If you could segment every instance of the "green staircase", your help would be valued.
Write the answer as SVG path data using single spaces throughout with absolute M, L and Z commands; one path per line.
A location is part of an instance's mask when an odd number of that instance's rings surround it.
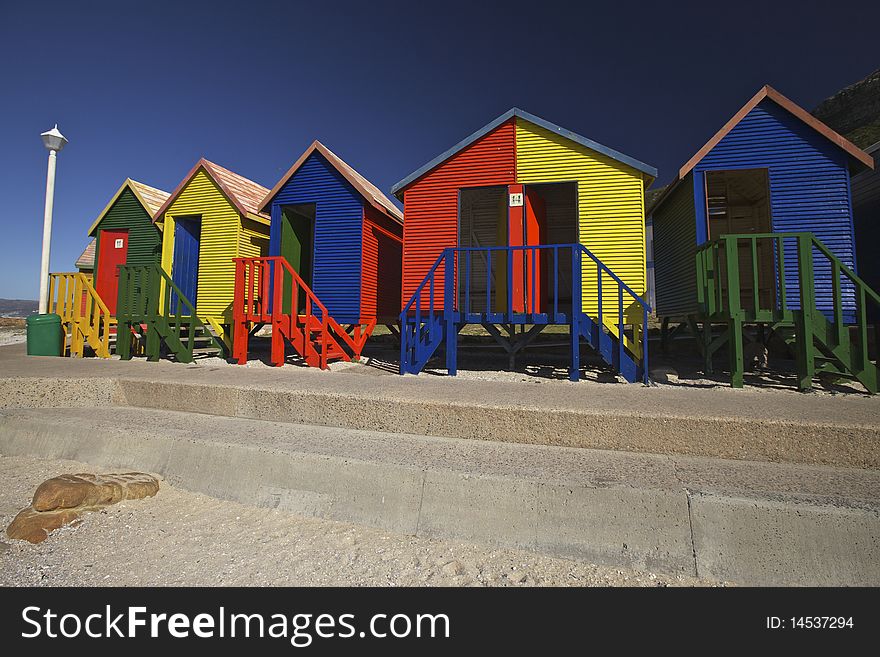
M 163 351 L 179 362 L 189 363 L 198 357 L 218 356 L 226 358 L 227 350 L 224 343 L 212 328 L 198 317 L 192 304 L 183 294 L 163 269 L 157 265 L 143 266 L 120 266 L 117 307 L 118 333 L 117 352 L 122 360 L 130 360 L 135 345 L 140 345 L 149 361 L 158 361 Z M 172 294 L 176 295 L 178 302 L 174 313 L 170 312 Z M 122 339 L 121 335 L 130 335 L 132 339 Z M 164 303 L 160 304 L 160 299 L 164 294 Z
M 825 373 L 859 382 L 870 394 L 878 393 L 878 366 L 869 357 L 868 303 L 880 304 L 880 296 L 873 290 L 810 232 L 724 235 L 699 247 L 696 256 L 699 314 L 689 318 L 692 330 L 698 335 L 707 371 L 711 372 L 713 355 L 723 344 L 728 346 L 732 386 L 742 388 L 744 373 L 743 341 L 745 325 L 760 325 L 778 333 L 794 353 L 797 366 L 797 386 L 802 391 L 810 390 L 816 374 Z M 713 335 L 712 324 L 726 324 L 719 335 Z M 772 273 L 768 275 L 768 256 L 772 261 Z

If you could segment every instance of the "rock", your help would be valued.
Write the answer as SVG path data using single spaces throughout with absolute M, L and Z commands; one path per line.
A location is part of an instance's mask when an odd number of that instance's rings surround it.
M 678 373 L 673 367 L 661 365 L 650 369 L 649 374 L 650 379 L 656 383 L 668 383 L 671 377 L 678 379 Z
M 66 509 L 44 512 L 35 511 L 32 507 L 27 507 L 17 514 L 6 530 L 9 537 L 14 539 L 25 540 L 31 543 L 39 543 L 46 539 L 51 532 L 63 526 L 79 521 L 81 513 L 74 509 Z
M 465 569 L 463 565 L 458 561 L 451 561 L 443 566 L 441 570 L 444 575 L 451 577 L 463 575 L 465 573 Z
M 0 541 L 0 554 L 2 554 L 10 550 L 10 545 L 4 542 Z
M 155 495 L 158 490 L 158 481 L 152 476 L 140 473 L 132 473 L 97 475 L 85 474 L 62 475 L 43 482 L 35 492 L 31 506 L 37 511 L 111 505 L 125 499 L 139 499 Z
M 157 478 L 141 473 L 132 473 L 97 475 L 83 473 L 56 477 L 43 482 L 35 492 L 31 506 L 18 513 L 6 530 L 9 537 L 34 543 L 38 543 L 46 539 L 50 532 L 63 526 L 78 522 L 83 513 L 105 507 L 127 499 L 139 499 L 155 495 L 160 487 Z
M 766 346 L 759 342 L 751 342 L 743 346 L 743 359 L 746 369 L 753 370 L 766 369 L 768 365 L 768 351 Z

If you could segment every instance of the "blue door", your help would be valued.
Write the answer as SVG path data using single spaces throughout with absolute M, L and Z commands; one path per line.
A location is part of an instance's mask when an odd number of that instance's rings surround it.
M 172 280 L 195 309 L 197 287 L 199 250 L 201 226 L 200 218 L 177 218 L 175 222 L 174 246 L 172 268 Z M 172 291 L 170 312 L 175 315 L 178 310 L 178 295 Z M 181 315 L 189 315 L 189 309 L 185 305 L 180 308 Z

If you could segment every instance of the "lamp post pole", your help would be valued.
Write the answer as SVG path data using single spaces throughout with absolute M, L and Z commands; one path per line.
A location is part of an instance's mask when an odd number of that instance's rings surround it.
M 46 314 L 48 309 L 48 287 L 51 234 L 57 152 L 61 150 L 68 141 L 60 132 L 56 124 L 53 129 L 41 134 L 45 147 L 49 150 L 44 215 L 42 251 L 40 277 L 39 314 Z

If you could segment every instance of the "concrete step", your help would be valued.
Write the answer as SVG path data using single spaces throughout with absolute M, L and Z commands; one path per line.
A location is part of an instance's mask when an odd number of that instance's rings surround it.
M 203 365 L 157 362 L 25 357 L 23 344 L 0 348 L 0 407 L 101 406 L 111 404 L 367 430 L 483 440 L 746 460 L 802 463 L 880 469 L 880 398 L 861 395 L 800 394 L 790 390 L 704 389 L 694 387 L 555 382 L 539 383 L 469 380 L 465 377 L 401 376 L 356 363 L 328 373 L 307 367 L 288 366 L 281 368 L 226 366 L 206 359 Z
M 100 466 L 142 470 L 159 474 L 178 486 L 224 499 L 424 536 L 436 536 L 527 549 L 601 563 L 750 584 L 775 585 L 880 585 L 880 474 L 876 471 L 645 454 L 418 436 L 119 406 L 112 408 L 7 409 L 0 412 L 0 453 L 80 460 Z

